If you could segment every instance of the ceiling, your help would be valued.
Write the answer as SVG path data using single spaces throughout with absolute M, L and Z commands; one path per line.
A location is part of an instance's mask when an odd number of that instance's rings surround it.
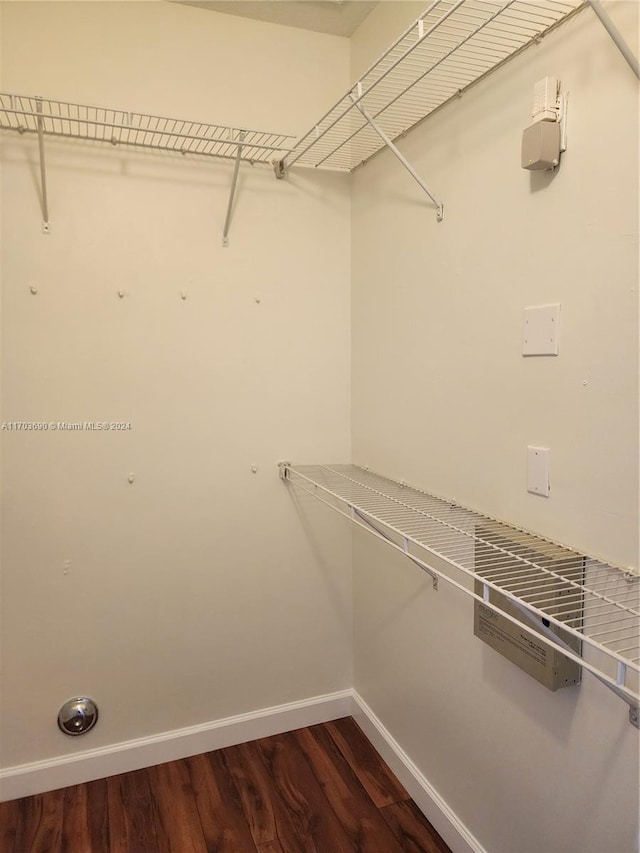
M 377 0 L 174 0 L 183 4 L 223 13 L 334 35 L 350 37 L 363 20 L 377 4 Z

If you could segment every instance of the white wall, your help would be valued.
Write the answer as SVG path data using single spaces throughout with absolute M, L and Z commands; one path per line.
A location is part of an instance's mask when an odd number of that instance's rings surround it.
M 355 175 L 350 220 L 350 183 L 342 177 L 299 172 L 277 184 L 267 169 L 243 167 L 229 250 L 219 246 L 230 177 L 229 166 L 63 144 L 47 145 L 52 234 L 41 235 L 34 142 L 6 137 L 1 151 L 4 420 L 131 420 L 134 429 L 126 433 L 2 434 L 4 467 L 2 766 L 40 760 L 354 686 L 448 804 L 490 853 L 629 853 L 637 842 L 637 733 L 627 723 L 625 706 L 588 677 L 580 688 L 551 694 L 472 638 L 470 602 L 443 584 L 436 594 L 413 566 L 360 535 L 355 535 L 355 677 L 352 673 L 349 529 L 311 501 L 298 508 L 275 476 L 275 460 L 349 460 L 349 408 L 353 399 L 354 460 L 624 564 L 637 565 L 637 89 L 628 69 L 587 11 L 409 135 L 401 145 L 446 203 L 442 225 L 400 166 L 384 153 Z M 301 134 L 344 89 L 350 72 L 348 42 L 163 3 L 2 3 L 2 89 Z M 556 177 L 531 176 L 519 168 L 519 134 L 528 121 L 533 82 L 553 72 L 571 92 L 568 150 Z M 367 19 L 352 42 L 352 78 L 418 13 L 421 3 L 384 3 Z M 519 353 L 523 307 L 550 301 L 563 303 L 560 358 L 524 361 Z M 81 691 L 100 702 L 101 723 L 87 739 L 67 740 L 54 727 L 59 704 Z M 547 501 L 527 495 L 523 483 L 526 444 L 548 444 L 552 451 L 552 497 Z M 638 31 L 635 5 L 618 3 L 611 10 L 629 39 Z M 353 313 L 353 398 L 350 393 L 350 309 Z
M 351 38 L 351 77 L 354 82 L 363 76 L 368 68 L 381 56 L 400 35 L 410 28 L 427 7 L 421 0 L 384 0 L 375 8 L 375 12 L 368 15 Z
M 41 234 L 35 141 L 5 135 L 3 143 L 3 404 L 5 421 L 131 421 L 130 432 L 1 433 L 4 468 L 2 758 L 4 768 L 104 746 L 342 689 L 352 685 L 350 550 L 348 532 L 308 537 L 289 493 L 276 476 L 278 459 L 350 457 L 349 285 L 350 199 L 348 178 L 307 174 L 276 182 L 270 168 L 243 166 L 227 250 L 221 247 L 221 235 L 231 178 L 231 164 L 47 141 L 47 161 L 51 235 Z M 349 41 L 164 3 L 20 3 L 2 5 L 2 79 L 6 91 L 299 134 L 349 82 Z M 78 693 L 93 696 L 100 708 L 100 723 L 86 738 L 68 739 L 56 729 L 58 708 Z
M 445 222 L 438 224 L 429 202 L 391 156 L 383 153 L 355 175 L 352 201 L 353 461 L 624 565 L 638 566 L 638 82 L 590 10 L 586 10 L 408 135 L 399 145 L 418 171 L 445 201 Z M 581 687 L 551 694 L 473 637 L 471 602 L 453 589 L 432 590 L 430 579 L 362 534 L 354 537 L 355 687 L 389 731 L 481 844 L 492 853 L 626 853 L 637 848 L 638 732 L 628 723 L 626 706 L 587 675 Z M 529 123 L 534 82 L 553 73 L 569 92 L 569 146 L 556 175 L 530 174 L 519 167 L 521 130 Z M 561 302 L 560 357 L 523 360 L 521 342 L 524 306 Z M 551 498 L 543 499 L 526 493 L 526 445 L 548 445 L 552 454 Z M 354 40 L 354 76 L 369 62 L 368 39 L 375 39 L 376 21 L 388 32 L 393 9 L 386 5 L 371 15 Z M 616 21 L 637 52 L 638 8 L 635 3 L 610 4 Z

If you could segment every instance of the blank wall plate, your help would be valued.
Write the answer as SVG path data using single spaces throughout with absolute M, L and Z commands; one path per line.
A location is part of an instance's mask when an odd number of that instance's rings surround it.
M 560 303 L 542 306 L 525 308 L 524 315 L 523 338 L 523 356 L 537 356 L 548 355 L 557 356 L 559 351 L 559 333 Z
M 550 452 L 548 448 L 528 446 L 527 451 L 527 491 L 534 494 L 549 497 L 550 491 Z

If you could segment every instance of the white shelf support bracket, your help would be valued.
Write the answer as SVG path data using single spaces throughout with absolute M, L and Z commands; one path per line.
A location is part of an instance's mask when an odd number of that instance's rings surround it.
M 628 714 L 630 723 L 637 728 L 640 728 L 640 707 L 619 688 L 624 688 L 627 668 L 625 664 L 619 661 L 617 665 L 616 686 L 600 677 L 596 672 L 590 672 L 597 680 L 625 702 L 629 707 Z M 571 652 L 571 647 L 561 638 L 542 622 L 542 623 L 520 603 L 512 601 L 512 603 L 523 616 L 525 621 L 531 625 L 539 632 L 550 639 L 555 644 Z
M 351 91 L 350 97 L 355 106 L 367 122 L 424 191 L 436 207 L 436 218 L 438 222 L 442 222 L 444 214 L 443 204 L 440 200 L 425 183 L 416 172 L 411 165 L 390 139 L 363 107 L 358 99 L 361 97 L 361 85 L 359 82 L 359 96 L 354 95 Z
M 613 41 L 622 54 L 625 59 L 632 69 L 636 77 L 640 79 L 640 63 L 623 37 L 613 23 L 609 15 L 605 10 L 600 0 L 587 0 L 592 9 L 603 25 Z
M 279 475 L 280 479 L 285 480 L 287 479 L 287 474 L 291 463 L 288 461 L 279 461 L 278 463 Z
M 42 227 L 43 233 L 47 234 L 50 233 L 50 227 L 48 211 L 47 182 L 46 184 L 46 167 L 44 143 L 44 123 L 42 117 L 37 117 L 37 128 L 41 181 L 41 194 L 42 214 L 43 218 Z M 41 99 L 36 99 L 36 112 L 42 115 L 42 104 Z
M 558 120 L 560 128 L 560 153 L 566 151 L 567 147 L 567 125 L 568 103 L 568 91 L 560 94 L 558 101 L 558 106 L 557 110 L 558 114 Z
M 363 513 L 351 506 L 351 520 L 357 522 L 360 526 L 370 530 L 378 537 L 389 543 L 392 547 L 401 552 L 424 572 L 430 576 L 432 580 L 432 587 L 436 592 L 438 589 L 438 575 L 427 566 L 425 562 L 412 555 L 409 551 L 409 543 L 407 538 L 403 536 L 403 545 L 399 546 L 377 525 Z
M 245 137 L 245 131 L 240 131 L 238 138 L 237 148 L 233 174 L 223 231 L 222 246 L 227 248 L 229 244 L 228 235 L 230 225 L 234 199 L 236 190 L 243 145 L 242 144 Z

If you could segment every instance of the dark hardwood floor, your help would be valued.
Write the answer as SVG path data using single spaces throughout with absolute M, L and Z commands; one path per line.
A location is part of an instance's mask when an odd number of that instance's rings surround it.
M 0 853 L 215 853 L 400 853 L 451 853 L 351 717 L 336 721 L 61 790 L 0 804 Z

